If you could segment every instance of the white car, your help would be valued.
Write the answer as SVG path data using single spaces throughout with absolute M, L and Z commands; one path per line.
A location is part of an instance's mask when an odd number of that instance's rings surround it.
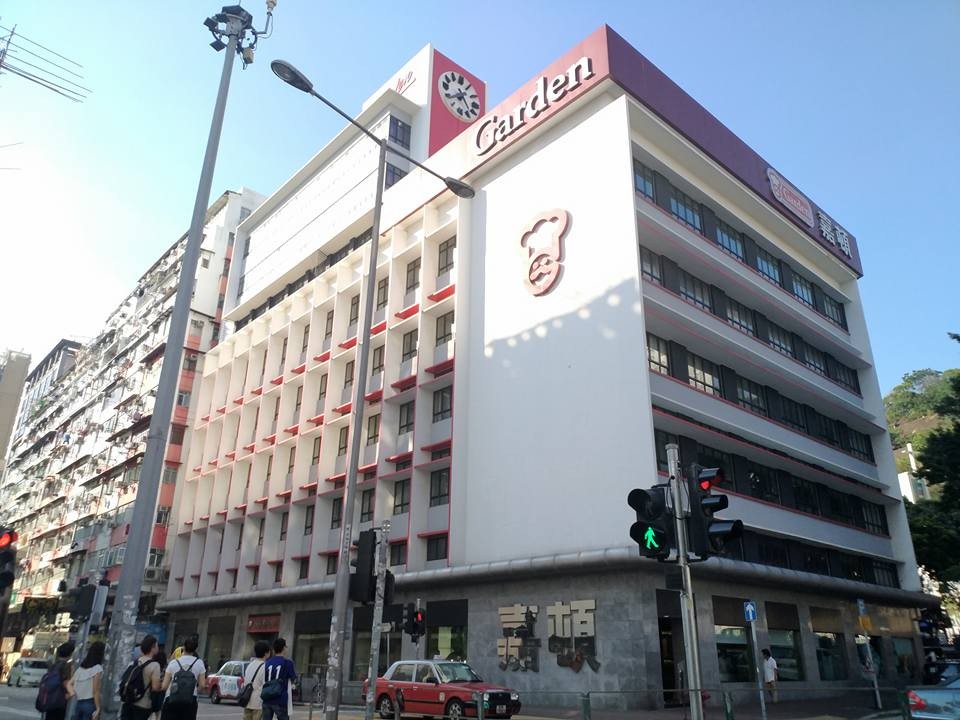
M 20 658 L 14 663 L 9 672 L 7 680 L 7 686 L 15 685 L 19 687 L 26 685 L 38 686 L 41 680 L 49 667 L 48 662 L 42 659 L 26 658 Z

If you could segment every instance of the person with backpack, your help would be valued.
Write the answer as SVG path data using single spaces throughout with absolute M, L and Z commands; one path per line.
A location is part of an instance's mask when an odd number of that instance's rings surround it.
M 161 720 L 196 720 L 198 691 L 206 690 L 206 669 L 202 660 L 196 656 L 197 640 L 194 636 L 184 641 L 184 652 L 180 657 L 172 660 L 168 663 L 164 676 L 163 685 L 166 695 L 161 713 Z
M 100 695 L 105 648 L 105 644 L 100 641 L 95 641 L 90 645 L 84 658 L 73 676 L 77 702 L 72 720 L 97 720 L 100 713 Z
M 72 681 L 72 668 L 70 660 L 75 648 L 73 642 L 66 642 L 59 646 L 54 663 L 41 679 L 35 704 L 35 708 L 43 714 L 44 720 L 64 720 L 69 699 L 74 695 L 74 689 Z
M 261 693 L 264 683 L 264 670 L 265 662 L 270 650 L 270 646 L 266 641 L 260 640 L 254 644 L 254 655 L 244 670 L 243 679 L 243 685 L 237 700 L 240 705 L 244 707 L 243 720 L 262 720 L 262 704 Z
M 147 720 L 156 709 L 154 697 L 162 688 L 162 676 L 160 666 L 155 659 L 158 652 L 157 637 L 148 634 L 140 643 L 140 657 L 126 668 L 121 678 L 119 692 L 122 705 L 121 716 L 124 720 Z
M 286 642 L 284 638 L 278 638 L 274 641 L 273 648 L 274 654 L 266 662 L 264 666 L 264 684 L 261 690 L 262 708 L 262 720 L 289 720 L 292 709 L 292 699 L 290 693 L 290 686 L 297 678 L 294 663 L 284 656 Z

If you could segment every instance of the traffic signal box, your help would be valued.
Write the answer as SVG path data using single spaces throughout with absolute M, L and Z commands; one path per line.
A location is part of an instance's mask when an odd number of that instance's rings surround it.
M 690 503 L 690 515 L 688 528 L 689 550 L 703 559 L 722 552 L 726 543 L 741 538 L 744 523 L 740 520 L 726 520 L 715 518 L 714 514 L 727 508 L 729 503 L 727 495 L 711 493 L 714 485 L 722 485 L 725 477 L 721 468 L 703 468 L 693 464 L 687 475 Z
M 647 490 L 635 488 L 628 495 L 628 505 L 636 511 L 636 521 L 630 528 L 630 537 L 638 544 L 640 556 L 662 560 L 668 557 L 675 544 L 675 521 L 667 502 L 667 487 L 654 487 Z
M 411 640 L 415 643 L 419 643 L 419 638 L 425 635 L 425 612 L 421 609 L 417 608 L 414 603 L 407 603 L 403 609 L 403 631 L 411 636 Z
M 351 565 L 356 568 L 356 572 L 350 575 L 349 590 L 349 599 L 364 604 L 374 603 L 376 599 L 377 578 L 375 573 L 376 567 L 376 561 L 377 539 L 375 530 L 366 530 L 360 532 L 357 544 L 357 559 L 351 561 Z M 393 600 L 395 580 L 391 571 L 387 570 L 385 580 L 384 601 L 385 606 L 391 604 Z
M 0 594 L 4 593 L 8 587 L 12 586 L 15 579 L 16 571 L 16 544 L 18 537 L 17 533 L 13 529 L 4 527 L 0 527 Z

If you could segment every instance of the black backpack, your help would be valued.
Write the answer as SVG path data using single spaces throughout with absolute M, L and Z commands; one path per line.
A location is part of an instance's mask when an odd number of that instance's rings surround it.
M 40 682 L 34 708 L 40 712 L 47 712 L 66 708 L 67 702 L 66 693 L 63 682 L 62 663 L 57 663 L 44 674 Z
M 165 704 L 174 705 L 192 705 L 196 700 L 195 692 L 197 685 L 197 678 L 192 671 L 193 666 L 198 662 L 198 658 L 194 658 L 194 660 L 188 668 L 184 668 L 180 659 L 176 660 L 180 669 L 173 674 Z
M 135 660 L 122 674 L 119 690 L 119 696 L 123 704 L 132 704 L 140 700 L 146 693 L 145 671 L 147 666 L 153 661 L 148 661 L 142 664 Z
M 252 698 L 253 692 L 253 687 L 257 676 L 264 667 L 264 663 L 262 661 L 261 664 L 256 670 L 248 684 L 244 686 L 237 697 L 237 703 L 242 707 L 246 707 Z

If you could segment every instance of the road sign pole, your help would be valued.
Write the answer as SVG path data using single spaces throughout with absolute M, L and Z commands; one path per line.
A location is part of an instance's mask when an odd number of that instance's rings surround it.
M 754 614 L 753 619 L 746 619 L 750 626 L 753 651 L 755 662 L 757 681 L 762 720 L 767 720 L 767 712 L 764 691 L 763 669 L 756 631 L 756 603 L 749 601 L 745 604 L 745 615 L 747 605 L 752 604 L 754 608 Z
M 688 679 L 690 714 L 690 720 L 703 720 L 699 647 L 695 609 L 692 591 L 692 580 L 688 558 L 686 525 L 684 521 L 678 444 L 666 444 L 667 459 L 673 497 L 673 509 L 675 522 L 678 557 L 682 583 L 681 596 L 681 608 L 686 666 Z
M 370 655 L 367 675 L 368 679 L 368 692 L 365 701 L 365 720 L 373 720 L 376 698 L 376 682 L 378 675 L 382 622 L 387 566 L 387 546 L 391 524 L 389 520 L 383 520 L 379 533 L 375 566 L 376 582 L 375 600 L 371 630 L 371 638 Z

